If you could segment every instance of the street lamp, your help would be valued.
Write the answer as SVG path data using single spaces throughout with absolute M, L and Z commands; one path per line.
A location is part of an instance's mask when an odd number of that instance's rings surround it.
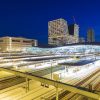
M 51 64 L 51 80 L 52 78 L 52 60 L 50 60 Z

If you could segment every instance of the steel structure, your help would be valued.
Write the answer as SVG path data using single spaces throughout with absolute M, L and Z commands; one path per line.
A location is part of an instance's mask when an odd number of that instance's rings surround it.
M 66 46 L 51 48 L 45 48 L 33 47 L 25 48 L 25 52 L 26 52 L 30 53 L 31 51 L 31 53 L 40 55 L 45 54 L 61 55 L 65 54 L 63 55 L 70 53 L 100 53 L 100 46 L 98 45 L 74 45 L 72 46 Z
M 51 85 L 55 87 L 56 87 L 56 100 L 58 100 L 58 88 L 62 88 L 67 90 L 68 91 L 80 94 L 94 99 L 100 100 L 100 95 L 95 93 L 90 92 L 77 88 L 74 86 L 70 85 L 57 81 L 49 79 L 39 76 L 33 75 L 29 73 L 25 73 L 14 70 L 7 68 L 0 67 L 0 70 L 6 71 L 14 74 L 18 76 L 25 77 L 26 79 L 26 85 L 27 89 L 26 87 L 26 93 L 29 89 L 29 84 L 28 79 L 32 79 L 40 82 L 46 84 Z

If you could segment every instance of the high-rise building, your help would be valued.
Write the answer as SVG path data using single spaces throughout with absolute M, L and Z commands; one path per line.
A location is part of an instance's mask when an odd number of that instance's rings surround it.
M 87 42 L 95 42 L 95 34 L 93 29 L 91 27 L 89 30 L 88 28 L 87 35 Z
M 51 21 L 48 22 L 48 44 L 50 45 L 54 45 L 58 46 L 70 44 L 74 43 L 78 43 L 79 41 L 79 26 L 77 24 L 73 24 L 68 26 L 67 21 L 61 18 L 59 19 L 58 19 Z
M 48 44 L 51 45 L 58 45 L 56 46 L 65 45 L 66 44 L 68 33 L 69 35 L 68 30 L 68 28 L 67 21 L 61 18 L 59 19 L 58 19 L 51 21 L 48 22 Z
M 74 41 L 74 43 L 78 43 L 79 41 L 79 26 L 77 24 L 73 24 L 68 26 L 69 34 L 70 35 L 73 37 Z

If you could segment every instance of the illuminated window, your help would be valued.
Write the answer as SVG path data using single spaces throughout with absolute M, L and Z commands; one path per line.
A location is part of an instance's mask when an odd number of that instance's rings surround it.
M 24 43 L 31 43 L 32 41 L 23 40 Z
M 20 40 L 14 40 L 13 38 L 12 42 L 20 42 Z

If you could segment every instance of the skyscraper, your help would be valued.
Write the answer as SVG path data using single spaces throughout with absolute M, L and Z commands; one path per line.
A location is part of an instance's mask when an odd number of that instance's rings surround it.
M 68 30 L 68 28 L 67 21 L 61 18 L 59 19 L 58 19 L 51 21 L 48 22 L 48 44 L 51 45 L 57 45 L 58 46 L 66 44 L 67 38 L 68 33 L 69 35 Z
M 93 29 L 91 27 L 89 30 L 88 28 L 87 35 L 87 42 L 95 42 L 95 34 Z
M 70 35 L 73 37 L 75 43 L 78 43 L 79 41 L 79 26 L 76 24 L 72 24 L 68 26 L 69 34 Z

